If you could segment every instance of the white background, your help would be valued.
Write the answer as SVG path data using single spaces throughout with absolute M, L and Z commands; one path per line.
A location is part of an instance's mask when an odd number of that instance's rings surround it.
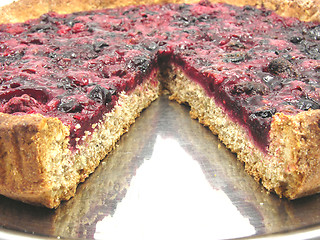
M 15 0 L 0 0 L 0 6 L 3 6 L 10 3 L 14 1 Z

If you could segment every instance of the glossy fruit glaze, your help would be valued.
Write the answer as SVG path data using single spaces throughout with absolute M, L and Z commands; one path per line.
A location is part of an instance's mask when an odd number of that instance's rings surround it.
M 320 26 L 315 23 L 304 23 L 292 18 L 284 18 L 264 9 L 256 9 L 248 6 L 241 8 L 223 4 L 212 4 L 205 2 L 193 5 L 176 4 L 141 6 L 102 10 L 64 15 L 50 13 L 24 23 L 0 25 L 0 112 L 18 115 L 37 113 L 50 117 L 57 117 L 71 129 L 70 143 L 75 147 L 76 140 L 82 137 L 85 131 L 92 131 L 92 124 L 98 122 L 104 113 L 111 111 L 122 91 L 129 92 L 159 68 L 159 64 L 170 63 L 180 67 L 184 73 L 203 87 L 208 95 L 214 99 L 236 121 L 247 128 L 254 141 L 263 149 L 267 149 L 271 118 L 277 112 L 292 114 L 320 107 Z

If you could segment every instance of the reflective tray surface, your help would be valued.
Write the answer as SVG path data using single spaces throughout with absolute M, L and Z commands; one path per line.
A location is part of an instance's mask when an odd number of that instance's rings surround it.
M 189 108 L 168 100 L 166 96 L 162 96 L 143 112 L 127 133 L 120 140 L 116 149 L 104 160 L 93 174 L 82 184 L 78 188 L 76 196 L 55 210 L 31 206 L 2 197 L 0 197 L 0 239 L 52 238 L 85 239 L 226 239 L 249 237 L 255 238 L 263 236 L 267 238 L 282 237 L 286 239 L 316 239 L 320 234 L 320 194 L 293 201 L 279 199 L 276 195 L 269 193 L 244 172 L 244 167 L 236 158 L 211 132 L 189 116 Z

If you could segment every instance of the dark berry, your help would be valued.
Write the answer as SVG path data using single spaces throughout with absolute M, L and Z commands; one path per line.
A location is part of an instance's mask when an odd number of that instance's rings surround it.
M 301 110 L 306 111 L 310 109 L 318 109 L 320 108 L 320 104 L 314 100 L 310 98 L 301 98 L 297 104 L 297 107 Z
M 93 100 L 100 104 L 106 104 L 112 101 L 112 91 L 110 91 L 107 89 L 97 84 L 89 93 L 88 97 Z
M 320 40 L 320 25 L 313 27 L 307 31 L 308 35 L 312 38 L 316 40 Z
M 318 43 L 306 42 L 305 45 L 305 49 L 304 49 L 305 51 L 309 56 L 310 57 L 316 60 L 320 60 L 320 43 Z
M 260 110 L 255 112 L 251 114 L 251 117 L 255 117 L 268 118 L 272 117 L 276 112 L 276 109 L 274 108 L 269 108 L 271 109 Z
M 229 53 L 225 54 L 223 58 L 223 61 L 226 62 L 236 63 L 245 61 L 248 57 L 247 53 L 246 52 L 238 51 L 237 52 Z
M 44 23 L 45 24 L 41 24 L 33 25 L 29 30 L 30 33 L 41 32 L 46 32 L 51 29 L 52 29 L 52 24 L 48 24 Z
M 61 88 L 65 90 L 72 90 L 76 87 L 71 80 L 67 78 L 62 78 L 64 79 L 58 79 L 57 88 Z
M 104 48 L 108 47 L 110 45 L 105 42 L 101 41 L 98 41 L 93 43 L 93 48 L 95 52 L 101 52 L 103 49 Z
M 75 16 L 72 16 L 69 18 L 64 19 L 64 24 L 69 25 L 67 26 L 73 27 L 76 23 L 80 23 L 80 21 L 76 20 L 75 21 Z
M 196 17 L 191 15 L 188 13 L 180 15 L 178 15 L 174 16 L 174 17 L 177 21 L 180 27 L 187 27 L 193 25 L 194 25 L 197 20 L 197 18 Z
M 158 44 L 156 42 L 152 41 L 144 41 L 142 44 L 145 49 L 151 51 L 153 51 L 157 49 L 158 48 Z
M 50 52 L 48 55 L 49 58 L 56 58 L 57 57 L 57 53 L 53 52 Z
M 294 68 L 293 64 L 289 61 L 284 58 L 280 57 L 275 59 L 274 59 L 269 63 L 268 67 L 268 71 L 271 73 L 275 74 L 275 75 L 283 73 L 287 73 L 289 75 L 297 75 Z
M 227 47 L 234 50 L 244 49 L 245 47 L 245 45 L 238 40 L 234 41 L 232 41 L 228 42 Z
M 304 38 L 297 36 L 292 37 L 290 38 L 290 42 L 295 43 L 293 44 L 297 44 L 300 43 L 303 39 Z
M 21 59 L 25 54 L 25 50 L 21 50 L 14 52 L 14 53 L 7 56 L 0 56 L 0 63 L 6 63 L 4 64 L 9 65 Z
M 257 9 L 249 5 L 246 5 L 243 7 L 243 11 L 254 11 Z
M 151 60 L 150 59 L 143 56 L 138 56 L 129 61 L 128 65 L 126 66 L 130 69 L 137 69 L 144 73 L 146 73 L 148 69 L 149 69 L 151 64 Z
M 80 103 L 79 103 L 74 99 L 69 99 L 63 98 L 63 100 L 62 98 L 58 107 L 58 110 L 62 112 L 69 113 L 74 113 L 81 112 L 83 108 Z
M 243 82 L 235 85 L 231 91 L 232 94 L 240 95 L 240 94 L 244 93 L 248 95 L 253 95 L 257 94 L 260 95 L 264 95 L 267 91 L 267 87 L 263 84 L 256 82 Z

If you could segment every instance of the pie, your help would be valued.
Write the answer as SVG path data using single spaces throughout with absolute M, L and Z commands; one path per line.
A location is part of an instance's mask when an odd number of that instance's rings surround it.
M 169 93 L 171 99 L 190 105 L 190 115 L 209 128 L 244 163 L 246 171 L 270 191 L 290 199 L 300 198 L 320 191 L 320 79 L 320 25 L 315 22 L 304 22 L 292 17 L 283 17 L 270 10 L 249 6 L 239 7 L 221 3 L 215 4 L 203 1 L 195 4 L 160 4 L 101 9 L 63 14 L 51 12 L 21 23 L 7 23 L 0 25 L 0 151 L 1 168 L 0 194 L 28 203 L 54 208 L 74 195 L 78 184 L 86 179 L 94 170 L 144 109 L 162 93 Z

